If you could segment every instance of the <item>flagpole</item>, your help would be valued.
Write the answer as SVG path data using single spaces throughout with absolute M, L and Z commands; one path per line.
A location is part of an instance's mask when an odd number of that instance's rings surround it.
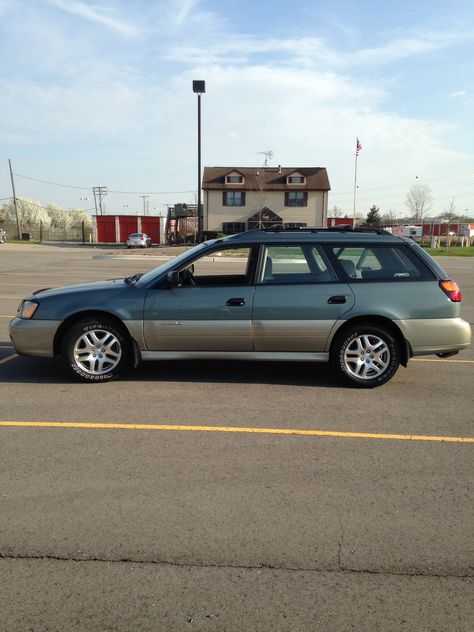
M 357 173 L 358 157 L 358 153 L 356 150 L 355 159 L 354 181 L 353 207 L 353 226 L 355 229 L 356 213 L 356 202 L 357 180 Z
M 353 206 L 353 228 L 355 228 L 356 216 L 356 204 L 357 182 L 357 175 L 358 157 L 362 146 L 357 137 L 356 139 L 355 163 L 354 178 L 354 183 Z

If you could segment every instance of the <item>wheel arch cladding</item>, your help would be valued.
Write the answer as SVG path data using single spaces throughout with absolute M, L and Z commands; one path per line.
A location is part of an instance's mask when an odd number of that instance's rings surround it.
M 406 368 L 408 361 L 413 355 L 412 349 L 409 341 L 404 336 L 399 327 L 390 319 L 382 316 L 372 315 L 367 315 L 365 316 L 358 316 L 348 320 L 336 330 L 331 340 L 329 352 L 331 356 L 333 351 L 333 347 L 337 338 L 344 335 L 345 332 L 350 328 L 359 324 L 373 324 L 387 329 L 394 337 L 398 343 L 400 356 L 400 364 Z
M 118 327 L 131 343 L 133 340 L 128 329 L 121 319 L 114 315 L 108 312 L 97 310 L 87 310 L 89 311 L 79 312 L 72 315 L 67 318 L 62 322 L 57 331 L 54 339 L 53 350 L 55 356 L 60 355 L 63 341 L 66 334 L 71 326 L 83 320 L 90 319 L 106 319 Z

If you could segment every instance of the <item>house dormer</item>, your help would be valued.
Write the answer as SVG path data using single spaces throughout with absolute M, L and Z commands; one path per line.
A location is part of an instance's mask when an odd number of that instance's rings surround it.
M 225 176 L 225 184 L 234 185 L 241 185 L 245 184 L 245 178 L 239 171 L 235 170 L 230 172 Z
M 306 185 L 306 177 L 298 171 L 295 171 L 287 175 L 287 185 L 302 185 Z

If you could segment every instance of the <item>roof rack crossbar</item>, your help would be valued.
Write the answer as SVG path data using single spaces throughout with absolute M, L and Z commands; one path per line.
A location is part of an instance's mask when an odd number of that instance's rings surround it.
M 308 227 L 288 227 L 279 225 L 257 229 L 266 232 L 309 232 L 313 233 L 322 232 L 344 232 L 369 233 L 385 235 L 390 235 L 391 233 L 385 229 L 366 227 L 358 227 L 354 228 L 351 224 L 342 225 L 324 228 Z

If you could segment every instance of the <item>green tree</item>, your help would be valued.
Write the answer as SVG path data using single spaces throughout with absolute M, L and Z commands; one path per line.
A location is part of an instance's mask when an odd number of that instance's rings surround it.
M 370 209 L 367 215 L 366 219 L 364 223 L 365 226 L 376 227 L 380 227 L 382 222 L 382 217 L 379 208 L 374 204 Z

